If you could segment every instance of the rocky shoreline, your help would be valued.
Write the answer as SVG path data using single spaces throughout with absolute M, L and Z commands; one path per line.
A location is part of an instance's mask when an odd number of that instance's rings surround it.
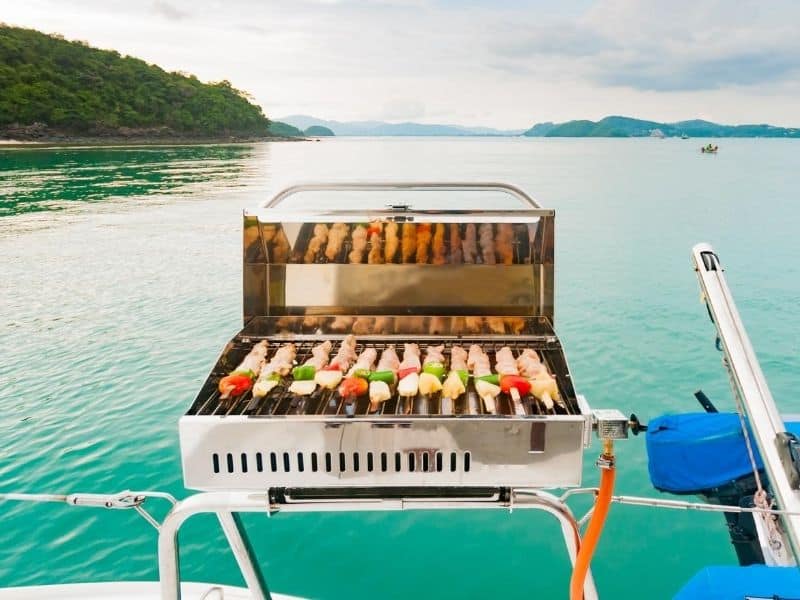
M 308 141 L 308 138 L 262 135 L 251 135 L 239 133 L 214 136 L 190 136 L 178 133 L 167 127 L 145 128 L 133 128 L 121 127 L 113 129 L 99 129 L 87 134 L 78 135 L 70 132 L 55 130 L 42 123 L 35 123 L 30 125 L 22 125 L 14 124 L 0 128 L 0 142 L 3 146 L 26 145 L 43 145 L 48 146 L 71 145 L 177 145 L 235 143 L 247 143 L 271 141 Z

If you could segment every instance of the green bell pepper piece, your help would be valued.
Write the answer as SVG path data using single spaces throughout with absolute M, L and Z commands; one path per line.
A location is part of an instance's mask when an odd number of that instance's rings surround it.
M 440 380 L 444 377 L 446 373 L 444 364 L 437 362 L 431 362 L 423 365 L 422 371 L 429 374 L 433 375 Z
M 467 384 L 469 376 L 469 372 L 466 370 L 457 370 L 456 372 L 462 383 L 466 388 Z
M 292 373 L 293 378 L 298 381 L 307 380 L 313 380 L 315 376 L 316 370 L 313 365 L 301 365 L 293 368 Z
M 492 374 L 490 375 L 481 376 L 474 379 L 478 380 L 483 381 L 496 385 L 500 385 L 500 379 L 498 374 Z
M 369 378 L 368 376 L 369 381 L 381 381 L 391 385 L 395 383 L 395 375 L 393 371 L 377 371 L 370 373 Z

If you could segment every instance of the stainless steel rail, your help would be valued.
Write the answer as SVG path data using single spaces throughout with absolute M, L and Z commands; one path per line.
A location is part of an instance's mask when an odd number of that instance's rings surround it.
M 785 432 L 786 428 L 768 386 L 727 284 L 719 258 L 709 244 L 702 243 L 693 248 L 692 255 L 705 302 L 715 326 L 726 357 L 726 365 L 730 374 L 734 393 L 739 399 L 749 421 L 771 485 L 771 489 L 781 513 L 781 519 L 796 561 L 800 560 L 800 491 L 793 487 L 787 469 L 783 466 L 779 445 L 779 434 Z
M 499 182 L 414 182 L 400 181 L 394 182 L 379 181 L 375 182 L 324 182 L 299 184 L 288 187 L 280 191 L 270 200 L 262 204 L 262 208 L 275 208 L 288 197 L 303 192 L 328 191 L 452 191 L 501 192 L 516 198 L 534 208 L 542 208 L 538 203 L 519 187 L 510 184 Z

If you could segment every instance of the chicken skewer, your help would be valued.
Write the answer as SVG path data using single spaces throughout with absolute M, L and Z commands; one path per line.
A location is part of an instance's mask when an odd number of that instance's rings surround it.
M 220 400 L 225 401 L 232 397 L 240 396 L 252 388 L 254 382 L 258 376 L 265 362 L 268 345 L 268 341 L 264 340 L 254 345 L 245 357 L 236 368 L 228 375 L 224 377 L 219 381 L 218 388 L 220 395 Z
M 530 390 L 530 384 L 526 378 L 520 376 L 517 364 L 512 351 L 507 345 L 496 352 L 496 360 L 495 369 L 500 377 L 500 383 L 501 391 L 507 393 L 511 396 L 515 415 L 524 416 L 526 413 L 521 401 L 521 396 L 527 394 Z
M 330 352 L 332 348 L 332 342 L 329 340 L 326 341 L 312 348 L 312 356 L 307 359 L 303 364 L 292 369 L 293 381 L 289 388 L 290 392 L 296 395 L 303 396 L 307 396 L 313 393 L 317 385 L 315 378 L 316 372 L 328 364 Z
M 366 250 L 367 242 L 367 230 L 364 226 L 359 224 L 353 230 L 351 234 L 352 245 L 352 249 L 348 256 L 350 264 L 359 264 L 363 262 L 364 251 Z
M 547 410 L 553 410 L 554 406 L 554 400 L 564 407 L 564 403 L 560 396 L 556 380 L 552 376 L 544 365 L 535 351 L 531 349 L 525 349 L 516 361 L 521 375 L 529 380 L 532 394 L 540 400 Z
M 446 372 L 445 359 L 443 353 L 444 345 L 427 346 L 426 353 L 422 366 L 422 371 L 419 376 L 419 380 L 418 389 L 420 394 L 415 412 L 418 414 L 430 414 L 430 397 L 442 390 L 442 380 Z
M 467 264 L 472 264 L 476 262 L 477 252 L 477 242 L 476 227 L 474 223 L 468 223 L 465 227 L 465 235 L 462 242 L 463 262 Z
M 491 224 L 485 223 L 480 225 L 479 230 L 479 242 L 481 249 L 481 254 L 484 264 L 496 264 L 495 246 Z
M 283 345 L 279 348 L 268 363 L 262 369 L 260 374 L 253 387 L 253 397 L 259 399 L 265 396 L 275 387 L 279 384 L 281 377 L 284 377 L 290 373 L 296 353 L 296 349 L 293 343 Z
M 399 366 L 398 376 L 399 378 L 398 389 L 398 393 L 401 398 L 406 400 L 415 398 L 418 392 L 419 380 L 419 373 L 421 369 L 420 352 L 418 345 L 413 343 L 406 343 L 404 346 L 403 358 Z M 405 412 L 411 412 L 413 407 L 407 403 Z
M 377 356 L 376 348 L 368 347 L 359 355 L 355 363 L 348 372 L 346 377 L 341 383 L 338 388 L 339 395 L 345 400 L 345 411 L 349 414 L 354 414 L 354 408 L 353 404 L 356 399 L 367 394 L 369 387 L 368 380 Z
M 331 262 L 335 261 L 339 255 L 344 242 L 349 232 L 349 226 L 345 223 L 336 223 L 329 229 L 328 236 L 328 241 L 325 252 L 326 259 Z
M 427 264 L 429 259 L 429 249 L 432 237 L 431 232 L 431 225 L 428 223 L 422 223 L 417 226 L 416 237 L 416 264 Z
M 398 236 L 398 224 L 395 222 L 390 222 L 386 224 L 385 231 L 385 240 L 384 257 L 386 263 L 393 263 L 399 247 L 400 243 Z
M 352 330 L 353 334 L 358 335 L 365 335 L 371 333 L 373 329 L 375 318 L 371 317 L 363 317 L 363 316 L 355 319 L 352 326 Z
M 303 262 L 307 264 L 314 263 L 320 250 L 327 244 L 328 234 L 328 228 L 326 224 L 319 223 L 314 226 L 314 235 L 309 241 L 303 260 Z
M 472 371 L 476 391 L 482 400 L 487 411 L 492 414 L 496 414 L 496 404 L 495 400 L 501 390 L 498 384 L 500 379 L 492 373 L 489 356 L 477 344 L 473 344 L 469 350 L 467 362 L 468 366 Z
M 417 232 L 415 224 L 406 222 L 402 227 L 402 242 L 401 247 L 402 263 L 406 264 L 414 262 L 417 251 Z
M 356 338 L 351 334 L 344 338 L 336 355 L 328 365 L 319 370 L 315 373 L 314 380 L 321 388 L 330 390 L 335 389 L 343 377 L 343 373 L 347 371 L 356 358 Z
M 391 386 L 396 383 L 400 362 L 393 345 L 390 345 L 383 350 L 375 372 L 370 374 L 369 390 L 370 406 L 370 412 L 377 412 L 382 404 L 391 398 L 392 395 Z
M 433 251 L 432 264 L 439 265 L 445 264 L 447 260 L 446 254 L 445 237 L 446 230 L 445 229 L 445 224 L 441 223 L 435 224 L 435 231 L 433 237 L 432 245 Z
M 368 237 L 370 244 L 370 249 L 367 260 L 368 264 L 382 264 L 384 261 L 384 257 L 383 246 L 381 238 L 381 233 L 384 225 L 380 222 L 372 222 L 368 230 Z
M 514 245 L 513 247 L 514 233 L 513 226 L 509 223 L 502 223 L 498 225 L 498 231 L 495 237 L 495 248 L 501 263 L 505 265 L 511 265 L 514 261 Z
M 450 264 L 462 264 L 463 252 L 459 223 L 450 223 Z
M 468 353 L 460 346 L 453 346 L 451 350 L 450 361 L 450 370 L 448 375 L 443 384 L 442 391 L 442 414 L 454 414 L 453 406 L 455 402 L 466 390 L 469 373 L 467 362 Z

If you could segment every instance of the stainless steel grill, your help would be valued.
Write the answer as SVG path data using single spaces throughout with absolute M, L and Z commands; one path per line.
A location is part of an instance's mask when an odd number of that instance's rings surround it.
M 425 495 L 433 488 L 470 496 L 509 486 L 558 487 L 580 484 L 583 447 L 588 443 L 591 421 L 588 405 L 575 392 L 562 348 L 554 329 L 554 212 L 537 206 L 516 210 L 419 210 L 405 205 L 371 210 L 283 210 L 272 206 L 244 215 L 244 328 L 229 342 L 180 425 L 184 476 L 187 487 L 202 489 L 283 490 L 356 490 L 366 493 Z M 487 410 L 470 380 L 465 393 L 453 401 L 438 394 L 403 399 L 396 394 L 375 408 L 366 396 L 346 400 L 335 390 L 300 396 L 291 393 L 286 379 L 265 396 L 255 399 L 251 391 L 223 400 L 218 390 L 220 379 L 231 373 L 256 343 L 267 339 L 271 354 L 281 343 L 295 343 L 297 364 L 303 363 L 316 343 L 331 339 L 335 350 L 346 334 L 356 334 L 358 352 L 369 346 L 381 351 L 390 344 L 444 345 L 448 363 L 452 346 L 477 344 L 493 358 L 497 349 L 508 345 L 517 356 L 526 347 L 535 350 L 556 381 L 560 399 L 551 406 L 530 394 L 516 402 L 505 393 L 498 396 L 494 413 Z M 399 186 L 403 189 L 473 191 L 487 186 Z M 392 186 L 341 186 L 342 191 L 386 190 Z M 516 189 L 492 185 L 526 200 Z

